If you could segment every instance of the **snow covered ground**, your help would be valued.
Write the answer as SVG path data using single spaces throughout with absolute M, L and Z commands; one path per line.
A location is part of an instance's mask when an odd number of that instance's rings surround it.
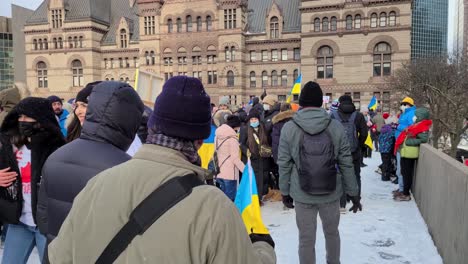
M 376 174 L 374 171 L 380 163 L 380 157 L 379 153 L 373 153 L 373 159 L 366 159 L 365 163 L 370 165 L 362 170 L 363 200 L 363 211 L 356 214 L 349 213 L 341 217 L 340 227 L 341 239 L 341 258 L 342 264 L 443 264 L 442 260 L 437 251 L 414 201 L 397 203 L 392 200 L 391 192 L 397 185 L 380 181 L 380 175 Z M 298 232 L 296 227 L 294 210 L 283 211 L 282 202 L 268 203 L 262 209 L 263 219 L 276 243 L 276 250 L 279 264 L 293 264 L 298 263 Z M 325 264 L 325 250 L 324 237 L 320 224 L 317 229 L 317 241 L 316 246 L 317 264 Z M 39 264 L 37 253 L 33 252 L 28 264 Z M 0 249 L 0 259 L 3 253 Z
M 349 213 L 341 216 L 340 224 L 341 246 L 341 264 L 444 264 L 428 232 L 427 226 L 422 218 L 414 201 L 397 203 L 393 201 L 391 191 L 397 188 L 395 184 L 382 182 L 379 174 L 374 172 L 380 163 L 380 154 L 373 152 L 373 159 L 365 159 L 365 163 L 369 166 L 362 170 L 362 196 L 363 211 L 356 214 Z M 267 203 L 262 212 L 264 222 L 270 230 L 272 236 L 275 241 L 277 256 L 279 264 L 288 264 L 299 263 L 298 254 L 298 232 L 295 220 L 295 210 L 284 211 L 281 201 L 273 203 Z M 321 224 L 317 228 L 317 239 L 316 246 L 317 264 L 326 264 L 325 242 Z

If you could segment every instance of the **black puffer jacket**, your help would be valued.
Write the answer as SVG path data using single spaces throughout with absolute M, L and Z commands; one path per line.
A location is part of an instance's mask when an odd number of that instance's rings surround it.
M 85 186 L 89 180 L 102 171 L 129 160 L 130 156 L 125 153 L 131 144 L 140 125 L 144 109 L 141 99 L 132 87 L 127 84 L 118 82 L 102 82 L 93 89 L 89 100 L 86 117 L 80 138 L 57 150 L 54 154 L 50 156 L 43 168 L 43 182 L 40 195 L 40 204 L 42 209 L 38 214 L 40 232 L 47 235 L 49 242 L 56 237 L 73 204 L 73 200 Z
M 363 114 L 359 112 L 358 112 L 355 119 L 355 124 L 358 135 L 359 133 L 358 140 L 359 145 L 358 150 L 359 150 L 365 146 L 365 142 L 367 138 L 368 134 L 368 128 Z M 340 104 L 338 111 L 338 113 L 342 119 L 347 120 L 351 117 L 351 116 L 356 110 L 355 105 L 351 102 L 349 102 L 345 101 Z M 354 154 L 353 157 L 355 156 Z

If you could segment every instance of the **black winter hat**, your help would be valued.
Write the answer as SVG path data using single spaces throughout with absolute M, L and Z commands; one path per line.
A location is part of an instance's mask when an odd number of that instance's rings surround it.
M 323 104 L 323 93 L 320 87 L 316 82 L 310 82 L 307 82 L 301 92 L 299 99 L 299 105 L 302 107 L 321 107 Z
M 102 82 L 100 81 L 95 81 L 97 82 L 88 83 L 85 88 L 84 88 L 80 91 L 78 93 L 76 97 L 75 102 L 81 101 L 80 102 L 88 103 L 89 96 L 90 96 L 92 91 L 94 87 L 100 83 Z
M 198 140 L 208 138 L 211 132 L 211 109 L 210 98 L 199 79 L 185 76 L 177 76 L 170 79 L 164 84 L 162 92 L 156 99 L 153 112 L 148 122 L 148 128 L 158 131 L 165 135 L 190 140 Z
M 51 104 L 55 102 L 61 102 L 59 103 L 63 104 L 62 99 L 57 96 L 53 95 L 51 97 L 50 95 L 47 99 L 50 103 Z
M 52 124 L 57 126 L 59 125 L 55 114 L 52 108 L 50 101 L 47 99 L 35 97 L 29 97 L 20 101 L 16 107 L 15 106 L 16 111 L 15 111 L 18 116 L 23 115 L 33 118 L 40 124 Z
M 227 117 L 227 122 L 226 124 L 232 128 L 236 128 L 241 126 L 241 121 L 239 117 L 240 116 L 235 115 L 231 115 Z
M 251 118 L 255 118 L 260 119 L 260 113 L 256 110 L 255 109 L 251 109 L 249 112 L 247 119 L 248 122 Z
M 353 101 L 351 96 L 349 95 L 344 95 L 340 97 L 339 100 L 340 104 L 342 104 L 344 102 L 350 102 L 352 103 Z

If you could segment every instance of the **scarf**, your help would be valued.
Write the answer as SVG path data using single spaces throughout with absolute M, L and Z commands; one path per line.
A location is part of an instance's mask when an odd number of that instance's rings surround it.
M 159 132 L 155 132 L 151 127 L 149 130 L 149 134 L 146 141 L 147 144 L 153 144 L 172 149 L 181 152 L 188 160 L 188 161 L 197 166 L 201 166 L 201 160 L 197 150 L 193 141 L 183 139 L 174 137 L 167 136 Z
M 419 134 L 425 132 L 429 131 L 429 130 L 432 125 L 432 120 L 423 120 L 420 122 L 410 126 L 402 132 L 401 133 L 397 139 L 395 145 L 395 146 L 394 152 L 395 156 L 400 147 L 405 141 L 407 137 L 414 138 Z

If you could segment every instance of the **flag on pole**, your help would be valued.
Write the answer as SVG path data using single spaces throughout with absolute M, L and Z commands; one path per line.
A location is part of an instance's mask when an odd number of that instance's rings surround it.
M 374 96 L 373 96 L 368 106 L 368 109 L 375 111 L 376 111 L 376 110 L 378 106 L 378 102 L 376 97 Z
M 296 80 L 291 90 L 290 94 L 287 99 L 287 103 L 291 103 L 292 100 L 294 95 L 300 94 L 301 92 L 302 74 L 300 74 Z
M 249 158 L 247 163 L 243 172 L 242 179 L 239 186 L 235 200 L 235 204 L 240 212 L 248 233 L 249 234 L 255 233 L 256 234 L 269 234 L 268 230 L 265 226 L 262 220 L 261 215 L 259 199 L 254 172 Z

